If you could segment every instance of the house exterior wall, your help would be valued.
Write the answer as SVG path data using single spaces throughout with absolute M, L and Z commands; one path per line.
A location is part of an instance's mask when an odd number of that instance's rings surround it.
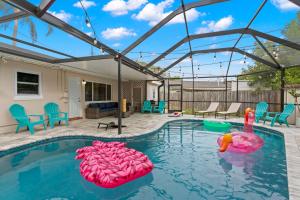
M 7 63 L 0 62 L 0 106 L 1 110 L 0 115 L 0 134 L 7 132 L 14 131 L 17 123 L 12 119 L 8 110 L 12 104 L 17 103 L 24 106 L 28 114 L 43 114 L 44 112 L 43 108 L 46 103 L 51 102 L 55 102 L 59 104 L 61 110 L 68 112 L 69 108 L 68 99 L 68 77 L 79 77 L 82 82 L 82 80 L 110 84 L 112 85 L 112 101 L 117 101 L 117 81 L 98 77 L 86 74 L 76 73 L 59 69 L 52 69 L 48 67 L 21 61 L 8 60 Z M 38 99 L 22 100 L 15 100 L 15 77 L 16 71 L 32 72 L 41 74 L 42 97 Z M 85 117 L 85 113 L 84 110 L 86 106 L 84 91 L 84 87 L 81 83 L 81 117 Z

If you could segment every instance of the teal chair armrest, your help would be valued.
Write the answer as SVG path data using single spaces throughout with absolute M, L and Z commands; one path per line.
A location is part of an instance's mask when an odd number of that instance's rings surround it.
M 279 115 L 280 115 L 280 112 L 267 112 L 266 115 L 267 116 L 276 115 L 274 116 Z
M 68 118 L 68 112 L 60 112 L 60 114 L 63 114 L 65 118 Z
M 39 120 L 44 120 L 44 116 L 42 115 L 36 114 L 27 115 L 30 117 L 39 117 L 41 119 Z
M 18 121 L 25 120 L 29 120 L 29 117 L 16 117 L 15 119 Z

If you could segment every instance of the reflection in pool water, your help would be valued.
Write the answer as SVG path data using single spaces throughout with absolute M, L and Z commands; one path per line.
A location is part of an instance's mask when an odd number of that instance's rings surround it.
M 284 141 L 282 135 L 272 134 L 258 130 L 254 130 L 265 142 L 261 149 L 251 154 L 239 154 L 228 152 L 220 154 L 218 150 L 217 138 L 223 133 L 206 132 L 202 127 L 199 121 L 176 121 L 167 124 L 161 129 L 153 134 L 126 140 L 129 148 L 133 148 L 146 154 L 156 166 L 148 175 L 114 189 L 106 189 L 98 187 L 84 180 L 79 173 L 79 161 L 74 159 L 76 149 L 91 144 L 92 139 L 69 139 L 53 142 L 15 153 L 0 157 L 0 199 L 12 200 L 23 199 L 86 199 L 90 200 L 97 199 L 256 199 L 288 199 L 288 192 Z M 233 126 L 232 131 L 241 130 L 243 127 Z

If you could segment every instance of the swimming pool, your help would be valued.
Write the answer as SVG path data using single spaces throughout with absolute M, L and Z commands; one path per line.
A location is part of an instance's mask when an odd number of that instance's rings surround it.
M 104 189 L 84 180 L 79 173 L 79 161 L 74 159 L 76 149 L 91 144 L 92 138 L 73 138 L 55 139 L 44 144 L 0 157 L 0 199 L 12 200 L 23 199 L 86 199 L 90 200 L 97 199 L 205 199 L 288 199 L 288 191 L 287 174 L 284 139 L 280 133 L 272 133 L 271 130 L 255 129 L 256 134 L 263 138 L 265 143 L 263 148 L 249 155 L 241 154 L 235 154 L 227 152 L 222 155 L 218 153 L 217 139 L 222 133 L 204 131 L 201 122 L 189 120 L 168 122 L 163 128 L 151 134 L 125 140 L 129 147 L 145 153 L 155 165 L 153 171 L 148 175 L 114 189 Z M 235 124 L 231 130 L 242 130 L 241 126 Z

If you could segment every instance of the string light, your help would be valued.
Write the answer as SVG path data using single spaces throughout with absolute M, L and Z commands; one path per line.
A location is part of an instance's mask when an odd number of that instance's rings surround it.
M 181 66 L 179 66 L 179 72 L 181 72 Z
M 213 61 L 215 64 L 216 60 L 216 52 L 214 55 Z
M 244 59 L 243 64 L 246 65 L 246 60 L 247 58 L 245 54 L 244 55 Z
M 143 58 L 142 53 L 141 51 L 140 53 L 140 59 L 142 59 Z
M 222 62 L 220 62 L 220 68 L 222 68 Z
M 273 53 L 272 51 L 273 55 L 276 55 L 276 52 L 275 45 L 273 45 Z
M 102 46 L 100 48 L 100 52 L 103 56 L 104 53 L 104 50 Z
M 95 37 L 93 41 L 94 45 L 97 45 L 98 42 L 96 38 Z
M 90 28 L 91 28 L 91 24 L 88 18 L 86 18 L 85 21 L 87 27 Z
M 198 71 L 200 70 L 200 65 L 199 63 L 197 67 Z

